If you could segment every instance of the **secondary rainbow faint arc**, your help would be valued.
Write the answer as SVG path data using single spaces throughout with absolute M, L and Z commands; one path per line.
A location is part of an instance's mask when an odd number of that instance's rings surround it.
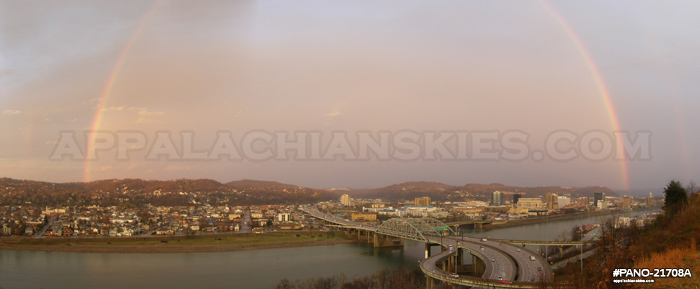
M 619 121 L 608 90 L 595 63 L 587 49 L 583 44 L 579 37 L 564 18 L 553 7 L 543 0 L 536 1 L 546 10 L 548 14 L 558 22 L 572 41 L 577 49 L 579 51 L 592 74 L 610 120 L 614 131 L 620 131 Z M 148 20 L 160 4 L 160 0 L 155 2 L 149 10 L 144 16 L 122 50 L 112 70 L 101 96 L 96 110 L 91 128 L 92 131 L 97 131 L 100 127 L 104 106 L 111 93 L 121 68 L 126 58 L 132 47 Z M 622 180 L 623 186 L 625 190 L 629 189 L 628 163 L 624 160 L 620 161 Z M 89 182 L 90 162 L 86 160 L 84 168 L 84 181 Z M 616 135 L 616 150 L 622 152 L 622 140 L 620 135 Z M 95 142 L 95 138 L 89 139 L 86 152 L 92 151 Z
M 587 49 L 583 44 L 579 37 L 564 18 L 553 7 L 543 0 L 537 0 L 541 5 L 561 26 L 572 41 L 582 56 L 592 74 L 608 115 L 614 131 L 620 131 L 619 119 L 608 90 L 603 80 L 600 72 Z M 629 190 L 629 171 L 627 161 L 623 159 L 620 162 L 623 186 L 625 190 Z M 616 150 L 619 152 L 623 152 L 621 135 L 617 134 L 616 137 Z
M 118 77 L 120 71 L 128 54 L 151 16 L 157 9 L 161 2 L 160 0 L 154 2 L 137 26 L 120 52 L 116 62 L 112 69 L 109 77 L 98 101 L 97 108 L 94 115 L 91 127 L 91 131 L 98 131 L 101 124 L 102 116 L 106 102 L 109 97 Z M 86 159 L 84 166 L 84 174 L 83 178 L 84 182 L 89 182 L 90 166 L 90 160 Z M 89 138 L 87 142 L 86 153 L 92 151 L 95 143 L 95 138 Z

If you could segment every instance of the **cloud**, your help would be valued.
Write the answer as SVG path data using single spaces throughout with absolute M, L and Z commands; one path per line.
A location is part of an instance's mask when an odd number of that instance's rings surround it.
M 109 112 L 114 111 L 118 112 L 125 111 L 135 111 L 139 112 L 143 111 L 147 111 L 148 109 L 144 107 L 133 107 L 117 106 L 113 106 L 111 107 L 107 107 L 102 109 L 103 112 Z
M 142 110 L 138 112 L 139 117 L 136 121 L 135 123 L 139 124 L 154 123 L 163 123 L 149 117 L 159 116 L 161 116 L 165 115 L 165 112 L 159 111 L 154 111 Z
M 6 109 L 5 111 L 4 109 L 4 114 L 9 115 L 17 115 L 23 113 L 19 110 Z
M 125 110 L 125 107 L 121 106 L 117 107 L 107 107 L 102 109 L 103 112 L 116 111 L 121 111 Z
M 172 165 L 168 166 L 163 169 L 164 171 L 177 172 L 190 172 L 195 170 L 195 167 L 194 167 L 190 165 Z
M 107 107 L 102 109 L 103 112 L 121 112 L 130 114 L 135 112 L 138 117 L 134 123 L 138 124 L 153 123 L 163 123 L 152 118 L 165 115 L 165 112 L 161 111 L 151 111 L 144 107 L 135 107 L 115 106 L 111 107 Z
M 165 114 L 164 112 L 160 111 L 153 111 L 141 110 L 143 111 L 139 111 L 138 114 L 140 116 L 161 116 Z
M 115 168 L 112 166 L 107 165 L 109 166 L 103 166 L 95 168 L 91 168 L 91 171 L 96 172 L 104 172 L 113 170 Z
M 331 112 L 326 114 L 327 117 L 336 117 L 342 115 L 343 115 L 343 113 L 336 109 Z

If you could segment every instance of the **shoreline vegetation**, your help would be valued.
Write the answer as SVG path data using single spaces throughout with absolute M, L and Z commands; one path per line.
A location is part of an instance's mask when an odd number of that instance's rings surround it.
M 299 231 L 290 231 L 259 234 L 231 234 L 184 236 L 158 236 L 115 238 L 64 238 L 60 237 L 52 238 L 0 238 L 0 250 L 16 250 L 35 251 L 97 253 L 172 253 L 217 252 L 251 250 L 328 245 L 353 243 L 357 241 L 349 238 L 344 234 L 335 232 Z

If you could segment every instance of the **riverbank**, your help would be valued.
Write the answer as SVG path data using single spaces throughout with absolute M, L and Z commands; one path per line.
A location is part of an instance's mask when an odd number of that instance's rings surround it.
M 227 235 L 189 236 L 111 238 L 51 238 L 41 239 L 19 238 L 8 238 L 0 239 L 0 250 L 56 251 L 61 252 L 112 253 L 172 253 L 236 251 L 296 247 L 317 246 L 352 243 L 357 242 L 342 234 L 337 234 L 330 232 L 285 232 L 283 233 L 247 234 Z
M 592 212 L 585 212 L 570 214 L 549 216 L 536 218 L 527 219 L 519 220 L 511 220 L 505 223 L 484 226 L 484 230 L 503 228 L 514 227 L 524 225 L 543 223 L 555 221 L 567 220 L 572 219 L 585 218 L 599 216 L 606 216 L 626 213 L 630 211 L 594 211 Z M 653 210 L 656 208 L 647 208 L 646 210 Z

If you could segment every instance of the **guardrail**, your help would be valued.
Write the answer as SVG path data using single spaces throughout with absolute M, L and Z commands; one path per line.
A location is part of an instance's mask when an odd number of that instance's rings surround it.
M 434 262 L 437 263 L 457 253 L 454 251 L 442 256 L 437 255 L 433 257 L 422 260 L 420 264 L 421 271 L 429 277 L 449 283 L 473 287 L 490 288 L 538 288 L 538 284 L 527 282 L 523 282 L 513 281 L 512 284 L 499 283 L 499 281 L 492 280 L 476 277 L 459 275 L 461 276 L 458 278 L 452 277 L 447 274 L 438 274 L 426 269 L 425 263 L 434 261 L 430 259 L 440 256 Z
M 488 240 L 499 242 L 509 243 L 513 244 L 532 245 L 552 245 L 571 246 L 585 244 L 583 245 L 594 244 L 597 242 L 595 241 L 545 241 L 523 240 L 496 239 L 490 238 Z
M 426 269 L 425 263 L 432 262 L 435 269 L 435 264 L 457 253 L 456 249 L 455 251 L 445 251 L 435 256 L 424 259 L 420 263 L 421 271 L 429 277 L 449 283 L 474 287 L 487 288 L 538 288 L 540 284 L 531 282 L 513 281 L 509 281 L 510 284 L 504 283 L 494 280 L 477 277 L 460 275 L 459 278 L 452 277 L 448 274 L 438 274 Z M 571 242 L 534 241 L 520 240 L 494 239 L 488 239 L 491 241 L 502 242 L 514 244 L 543 245 L 576 245 L 592 243 L 583 241 Z M 348 221 L 332 220 L 328 220 L 322 216 L 320 212 L 314 213 L 305 208 L 301 210 L 317 218 L 330 222 L 338 224 L 341 226 L 367 230 L 376 232 L 378 228 L 366 226 L 357 226 Z M 495 250 L 509 257 L 508 259 L 513 267 L 517 267 L 511 255 L 501 249 L 485 244 L 490 248 Z M 436 243 L 443 245 L 438 239 L 432 240 L 432 235 L 431 238 L 427 238 L 426 241 Z M 463 248 L 460 243 L 459 249 L 464 249 L 471 252 L 473 251 L 469 249 Z M 465 241 L 471 243 L 476 244 L 479 242 Z M 442 272 L 445 272 L 441 269 L 436 269 Z

